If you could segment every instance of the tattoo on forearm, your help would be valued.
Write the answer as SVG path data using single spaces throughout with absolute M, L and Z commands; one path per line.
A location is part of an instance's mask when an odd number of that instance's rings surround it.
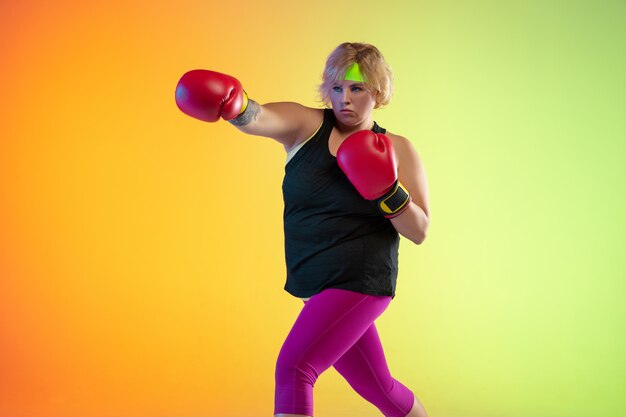
M 260 107 L 258 103 L 251 99 L 248 99 L 248 104 L 245 111 L 234 119 L 229 120 L 229 124 L 230 123 L 236 126 L 243 126 L 249 124 L 251 121 L 256 120 L 260 111 Z

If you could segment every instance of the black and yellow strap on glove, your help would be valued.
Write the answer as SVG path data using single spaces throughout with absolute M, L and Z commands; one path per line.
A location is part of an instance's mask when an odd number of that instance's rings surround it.
M 387 218 L 392 218 L 397 216 L 403 212 L 409 205 L 411 201 L 411 198 L 408 192 L 402 187 L 397 180 L 389 192 L 374 201 L 380 213 Z

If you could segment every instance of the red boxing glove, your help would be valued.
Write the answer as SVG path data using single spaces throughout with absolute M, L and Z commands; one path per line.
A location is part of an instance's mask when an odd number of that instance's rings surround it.
M 347 137 L 337 150 L 337 161 L 340 167 L 358 191 L 365 199 L 375 201 L 379 210 L 385 217 L 390 218 L 396 217 L 408 207 L 411 200 L 410 195 L 399 185 L 397 175 L 397 162 L 395 152 L 391 140 L 383 134 L 373 132 L 369 130 L 361 130 Z
M 176 88 L 175 97 L 179 109 L 186 114 L 203 121 L 214 122 L 220 119 L 231 120 L 244 111 L 247 104 L 247 97 L 240 82 L 235 78 L 228 75 L 212 71 L 199 69 L 187 72 L 180 79 Z

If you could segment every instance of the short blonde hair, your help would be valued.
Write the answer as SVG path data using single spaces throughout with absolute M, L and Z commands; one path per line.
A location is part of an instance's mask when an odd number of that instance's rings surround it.
M 322 82 L 318 88 L 321 100 L 328 107 L 330 103 L 329 93 L 337 81 L 343 81 L 347 68 L 354 63 L 358 64 L 361 72 L 367 81 L 366 84 L 370 90 L 374 93 L 376 102 L 374 108 L 382 107 L 386 105 L 390 102 L 393 92 L 393 76 L 391 68 L 386 62 L 382 54 L 375 46 L 364 43 L 353 43 L 347 42 L 341 44 L 328 56 L 322 78 Z

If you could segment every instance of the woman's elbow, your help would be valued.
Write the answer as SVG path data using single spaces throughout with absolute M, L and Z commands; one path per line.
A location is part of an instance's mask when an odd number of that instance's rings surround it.
M 417 245 L 421 245 L 424 241 L 426 238 L 426 233 L 422 233 L 420 234 L 414 238 L 411 239 L 411 241 Z
M 416 245 L 420 245 L 421 244 L 425 241 L 429 224 L 429 220 L 427 218 L 427 222 L 422 229 L 416 232 L 415 236 L 411 239 Z
M 403 236 L 417 245 L 419 245 L 423 243 L 426 238 L 426 230 L 420 230 L 414 229 L 411 233 L 407 233 L 403 234 Z

